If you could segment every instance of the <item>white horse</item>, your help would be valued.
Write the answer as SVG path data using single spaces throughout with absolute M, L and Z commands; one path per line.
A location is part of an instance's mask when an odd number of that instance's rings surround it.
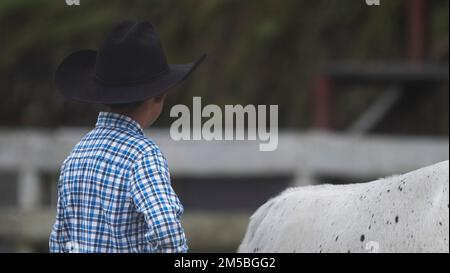
M 437 164 L 402 175 L 382 179 L 367 183 L 334 186 L 330 185 L 311 186 L 288 189 L 278 196 L 270 200 L 258 209 L 251 218 L 245 237 L 238 250 L 240 252 L 405 252 L 449 252 L 449 161 Z

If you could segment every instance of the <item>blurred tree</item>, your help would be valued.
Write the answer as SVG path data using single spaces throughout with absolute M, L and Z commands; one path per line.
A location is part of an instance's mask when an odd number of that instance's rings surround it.
M 64 0 L 1 0 L 0 6 L 0 126 L 92 126 L 100 106 L 88 105 L 64 101 L 53 86 L 53 72 L 64 57 L 73 51 L 83 48 L 96 48 L 114 23 L 124 19 L 148 20 L 154 24 L 162 37 L 170 62 L 175 63 L 189 62 L 205 51 L 209 54 L 208 59 L 186 84 L 178 87 L 176 92 L 170 92 L 168 104 L 183 103 L 190 104 L 194 95 L 202 95 L 203 103 L 230 104 L 279 104 L 279 118 L 281 127 L 302 128 L 310 126 L 310 84 L 312 76 L 327 62 L 347 59 L 372 61 L 405 59 L 405 0 L 383 1 L 380 7 L 368 8 L 363 0 L 335 1 L 322 0 L 310 1 L 286 0 L 282 1 L 266 0 L 169 0 L 165 1 L 147 0 L 126 1 L 122 0 L 81 0 L 81 6 L 67 6 Z M 445 55 L 439 54 L 441 61 L 448 62 L 448 0 L 432 0 L 431 45 L 443 49 Z M 338 101 L 350 114 L 344 116 L 343 124 L 374 95 L 370 92 L 354 92 L 352 99 Z M 435 98 L 440 112 L 448 114 L 448 90 Z M 157 125 L 168 126 L 170 121 L 167 107 Z M 438 126 L 438 131 L 448 135 L 448 116 Z M 435 118 L 436 113 L 431 113 L 423 120 Z M 447 96 L 447 104 L 442 105 L 439 100 Z

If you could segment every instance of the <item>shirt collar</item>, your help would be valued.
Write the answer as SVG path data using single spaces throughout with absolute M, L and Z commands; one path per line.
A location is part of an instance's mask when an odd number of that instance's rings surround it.
M 108 112 L 100 112 L 97 120 L 96 127 L 117 128 L 136 133 L 143 135 L 144 135 L 143 131 L 141 127 L 138 122 L 129 117 L 128 116 L 116 113 Z

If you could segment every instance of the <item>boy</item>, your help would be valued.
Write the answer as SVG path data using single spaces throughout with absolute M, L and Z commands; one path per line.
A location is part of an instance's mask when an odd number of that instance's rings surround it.
M 95 128 L 80 141 L 62 164 L 58 188 L 57 217 L 50 236 L 50 252 L 186 252 L 188 248 L 180 219 L 184 209 L 170 184 L 170 177 L 166 160 L 155 143 L 145 137 L 142 129 L 151 125 L 161 113 L 167 89 L 184 80 L 204 59 L 204 55 L 192 64 L 176 65 L 168 65 L 157 34 L 149 23 L 143 22 L 124 21 L 116 26 L 106 39 L 98 51 L 82 50 L 67 57 L 58 68 L 55 75 L 56 87 L 66 98 L 84 102 L 110 105 L 111 112 L 100 112 Z

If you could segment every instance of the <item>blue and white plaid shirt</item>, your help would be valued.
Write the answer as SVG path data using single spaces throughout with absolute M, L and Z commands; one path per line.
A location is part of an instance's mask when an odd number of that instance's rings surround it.
M 95 128 L 80 141 L 62 165 L 58 188 L 57 217 L 50 236 L 50 252 L 186 252 L 188 248 L 180 219 L 184 210 L 170 183 L 170 177 L 166 160 L 157 145 L 145 136 L 139 124 L 129 117 L 114 113 L 100 112 Z

